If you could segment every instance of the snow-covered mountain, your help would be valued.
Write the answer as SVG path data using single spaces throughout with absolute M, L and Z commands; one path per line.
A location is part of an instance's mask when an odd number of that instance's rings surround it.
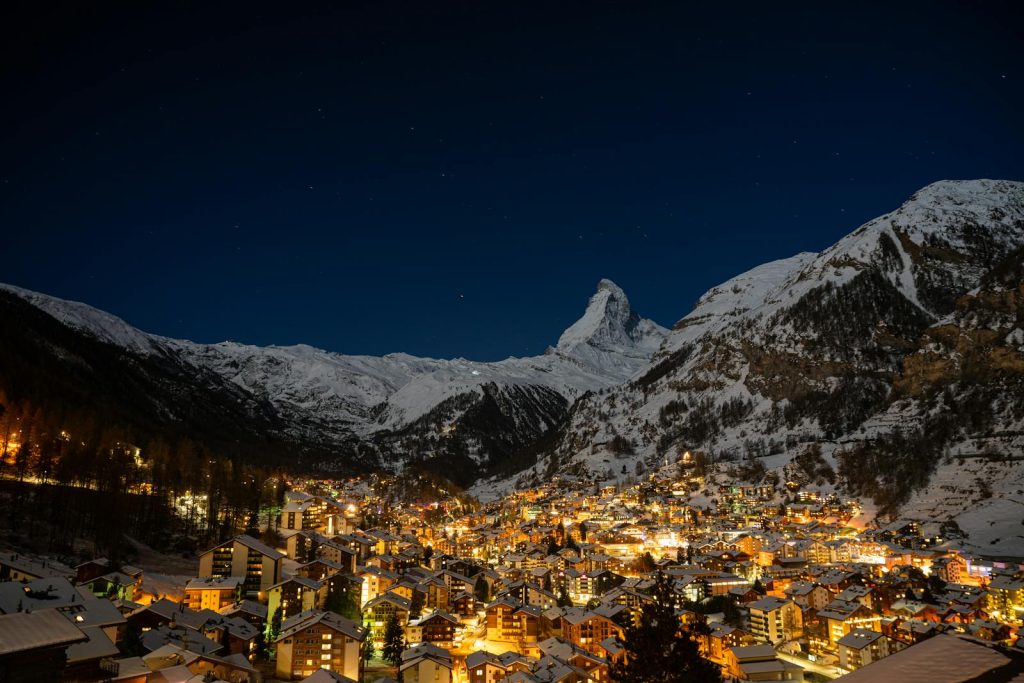
M 983 532 L 983 509 L 1000 516 L 1024 502 L 1024 304 L 1024 183 L 992 180 L 940 181 L 924 188 L 893 212 L 868 222 L 821 253 L 805 253 L 761 265 L 710 290 L 669 331 L 634 314 L 621 288 L 601 281 L 584 314 L 541 356 L 489 363 L 418 358 L 407 355 L 346 356 L 304 346 L 260 348 L 233 343 L 199 344 L 146 334 L 99 310 L 10 287 L 0 287 L 0 317 L 21 322 L 0 327 L 0 393 L 98 403 L 109 413 L 151 431 L 201 432 L 247 448 L 267 437 L 275 448 L 304 458 L 302 466 L 425 467 L 469 485 L 482 497 L 559 472 L 615 481 L 671 464 L 681 450 L 703 452 L 711 466 L 705 495 L 714 496 L 714 484 L 742 478 L 781 482 L 808 478 L 876 502 L 878 509 L 957 521 L 991 551 L 1017 544 L 1024 557 L 1024 535 L 1002 525 Z M 986 481 L 992 497 L 982 500 L 971 489 Z M 43 375 L 55 386 L 36 387 Z
M 558 471 L 619 480 L 673 460 L 681 450 L 702 451 L 736 476 L 792 475 L 785 467 L 807 444 L 818 444 L 848 490 L 877 499 L 881 508 L 893 512 L 910 499 L 949 450 L 971 452 L 985 447 L 1005 453 L 1024 451 L 1024 393 L 1003 393 L 994 386 L 1021 387 L 1024 364 L 1010 293 L 1022 291 L 1012 265 L 1024 246 L 1024 183 L 992 180 L 940 181 L 918 191 L 899 208 L 861 226 L 822 253 L 805 253 L 759 266 L 709 290 L 674 327 L 648 365 L 623 385 L 579 400 L 540 462 L 523 476 L 482 483 L 474 490 L 483 496 Z M 962 334 L 965 301 L 982 310 L 965 319 L 983 329 Z M 872 453 L 904 452 L 904 456 L 884 459 Z M 992 348 L 982 353 L 971 352 L 982 341 Z M 993 286 L 993 273 L 1012 273 Z M 873 451 L 857 446 L 870 441 L 877 444 Z
M 381 357 L 342 355 L 304 345 L 260 347 L 231 342 L 201 344 L 143 333 L 116 317 L 82 303 L 70 302 L 7 285 L 2 287 L 75 330 L 141 358 L 171 360 L 188 369 L 215 375 L 230 383 L 255 402 L 271 406 L 288 434 L 330 443 L 355 440 L 386 440 L 383 435 L 406 429 L 445 403 L 445 419 L 449 425 L 457 423 L 463 413 L 485 397 L 499 397 L 509 418 L 522 429 L 524 443 L 548 430 L 561 418 L 566 406 L 582 393 L 620 384 L 645 365 L 668 331 L 634 313 L 623 291 L 609 280 L 601 280 L 581 319 L 563 334 L 557 345 L 541 356 L 490 362 L 420 358 L 405 354 L 391 354 Z M 395 465 L 382 453 L 380 465 Z M 491 454 L 478 452 L 475 458 L 486 460 Z

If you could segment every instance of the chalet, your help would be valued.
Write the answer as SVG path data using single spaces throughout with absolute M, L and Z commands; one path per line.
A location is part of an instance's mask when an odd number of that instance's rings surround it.
M 988 587 L 988 609 L 995 616 L 1002 616 L 1019 621 L 1018 615 L 1020 611 L 1024 609 L 1024 579 L 1001 574 L 993 577 Z
M 796 603 L 790 600 L 784 600 L 771 595 L 747 604 L 750 616 L 751 633 L 756 641 L 775 644 L 790 640 L 799 636 L 802 632 L 802 611 Z
M 738 679 L 750 681 L 804 681 L 802 668 L 797 665 L 778 659 L 774 648 L 769 645 L 756 645 L 752 646 L 730 648 L 726 661 L 727 670 L 731 676 Z
M 209 609 L 216 611 L 233 604 L 239 599 L 243 580 L 241 577 L 219 577 L 217 578 L 194 578 L 187 583 L 185 589 L 185 604 L 192 610 Z
M 621 637 L 623 633 L 621 627 L 608 617 L 598 613 L 577 608 L 569 608 L 563 615 L 561 627 L 561 637 L 567 641 L 584 649 L 594 654 L 603 654 L 601 642 L 609 637 Z
M 418 619 L 410 621 L 406 629 L 407 641 L 411 643 L 431 643 L 437 646 L 451 648 L 456 646 L 456 640 L 461 640 L 461 636 L 458 635 L 461 630 L 461 623 L 457 617 L 442 611 L 435 611 Z
M 892 654 L 907 646 L 903 643 L 879 632 L 856 627 L 837 641 L 839 660 L 839 668 L 847 672 L 853 671 Z
M 391 587 L 396 585 L 400 577 L 398 574 L 372 566 L 358 567 L 355 575 L 362 579 L 362 588 L 361 603 L 364 604 L 388 591 Z
M 402 680 L 406 683 L 452 683 L 454 668 L 451 654 L 446 649 L 429 644 L 424 644 L 406 650 L 402 654 L 402 660 L 399 667 Z
M 831 649 L 835 649 L 839 640 L 853 629 L 858 628 L 873 630 L 881 630 L 880 619 L 875 613 L 858 602 L 850 602 L 838 600 L 833 600 L 822 610 L 818 612 L 817 617 L 826 624 L 828 644 Z
M 459 616 L 466 617 L 474 615 L 476 611 L 477 604 L 475 595 L 467 591 L 462 591 L 450 597 L 449 605 L 452 612 Z
M 300 613 L 324 607 L 327 598 L 328 586 L 326 581 L 319 581 L 302 576 L 294 576 L 271 587 L 266 591 L 267 595 L 268 620 L 273 621 L 278 610 L 282 612 L 282 620 Z
M 362 608 L 363 618 L 363 623 L 367 625 L 370 630 L 371 639 L 375 642 L 382 642 L 385 628 L 390 617 L 394 616 L 400 626 L 405 626 L 409 620 L 411 605 L 410 600 L 395 593 L 387 592 L 368 601 Z
M 288 558 L 301 562 L 307 562 L 311 561 L 320 555 L 319 549 L 324 543 L 330 542 L 328 538 L 316 531 L 306 530 L 289 535 L 285 539 L 285 550 Z
M 11 615 L 20 612 L 33 612 L 53 609 L 85 635 L 85 640 L 71 644 L 67 649 L 67 674 L 70 679 L 98 677 L 100 660 L 118 653 L 116 645 L 120 640 L 126 624 L 126 619 L 110 600 L 97 598 L 84 587 L 77 588 L 65 577 L 46 577 L 29 582 L 14 582 L 0 583 L 0 613 Z
M 822 610 L 832 599 L 832 594 L 825 588 L 810 582 L 802 581 L 795 581 L 788 586 L 784 591 L 784 596 L 797 604 L 803 609 Z
M 292 617 L 282 623 L 281 631 L 276 640 L 276 676 L 284 680 L 294 680 L 312 675 L 317 669 L 326 669 L 354 680 L 361 680 L 361 646 L 367 635 L 367 630 L 352 621 L 331 612 L 312 610 Z
M 240 618 L 248 622 L 261 631 L 265 626 L 267 621 L 267 607 L 251 600 L 242 600 L 231 605 L 221 608 L 218 612 L 223 616 Z
M 494 683 L 518 672 L 528 672 L 531 663 L 530 659 L 516 652 L 508 651 L 500 655 L 484 651 L 476 651 L 467 656 L 466 661 L 469 683 Z
M 753 636 L 749 632 L 721 623 L 716 623 L 709 626 L 708 632 L 701 637 L 702 654 L 721 665 L 727 661 L 729 649 L 754 644 Z
M 31 612 L 18 612 L 0 615 L 0 681 L 29 681 L 43 683 L 56 683 L 62 680 L 69 647 L 86 642 L 89 638 L 70 621 L 54 609 L 43 609 Z
M 285 494 L 286 502 L 279 516 L 279 525 L 282 529 L 295 531 L 310 530 L 322 530 L 329 535 L 341 533 L 347 530 L 348 526 L 345 516 L 347 511 L 346 506 L 339 502 L 323 496 L 315 496 L 301 492 L 290 491 Z
M 98 597 L 135 601 L 140 599 L 142 595 L 142 573 L 140 569 L 138 574 L 133 576 L 120 571 L 113 571 L 91 579 L 80 584 Z
M 242 594 L 246 597 L 258 596 L 281 580 L 284 554 L 247 535 L 239 535 L 228 541 L 206 551 L 200 555 L 198 576 L 204 578 L 243 577 Z
M 295 569 L 294 574 L 306 577 L 317 581 L 321 581 L 337 574 L 348 571 L 346 567 L 321 556 L 307 563 L 301 565 Z
M 521 581 L 516 581 L 506 587 L 500 594 L 501 597 L 507 596 L 519 603 L 526 605 L 535 605 L 545 609 L 555 606 L 557 602 L 557 597 L 551 592 L 545 590 L 539 586 Z

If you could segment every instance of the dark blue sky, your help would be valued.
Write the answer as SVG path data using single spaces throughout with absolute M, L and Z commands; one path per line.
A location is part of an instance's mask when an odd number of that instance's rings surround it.
M 260 344 L 306 343 L 348 353 L 408 353 L 488 359 L 542 352 L 580 313 L 601 276 L 621 284 L 640 313 L 671 326 L 706 289 L 758 263 L 828 246 L 861 223 L 896 206 L 918 188 L 939 178 L 1024 178 L 1024 55 L 1021 14 L 1013 2 L 830 3 L 374 2 L 293 2 L 260 11 L 254 3 L 101 3 L 6 5 L 0 58 L 5 105 L 0 113 L 0 280 L 98 306 L 150 332 L 205 341 L 231 339 Z

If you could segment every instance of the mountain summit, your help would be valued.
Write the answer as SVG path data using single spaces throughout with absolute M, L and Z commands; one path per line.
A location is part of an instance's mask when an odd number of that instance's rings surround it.
M 613 351 L 645 349 L 655 350 L 667 332 L 651 320 L 642 319 L 633 311 L 624 291 L 611 280 L 603 279 L 598 283 L 596 293 L 590 298 L 585 314 L 561 335 L 556 347 L 560 351 L 571 353 L 583 344 L 597 349 Z

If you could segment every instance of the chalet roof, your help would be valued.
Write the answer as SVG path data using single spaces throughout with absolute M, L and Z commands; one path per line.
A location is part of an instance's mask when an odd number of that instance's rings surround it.
M 274 560 L 283 559 L 285 555 L 255 538 L 244 534 L 235 536 L 233 540 L 238 542 L 253 550 Z
M 21 652 L 53 647 L 65 647 L 88 640 L 88 636 L 55 609 L 43 609 L 36 611 L 0 615 L 0 656 Z
M 299 501 L 298 500 L 288 501 L 282 509 L 282 513 L 298 512 L 303 513 L 307 511 L 312 505 L 313 501 L 308 499 Z
M 796 596 L 803 596 L 808 595 L 814 591 L 818 586 L 810 582 L 802 581 L 794 582 L 785 590 L 785 595 Z
M 765 612 L 773 611 L 791 603 L 791 601 L 772 596 L 766 596 L 758 600 L 748 604 L 748 608 L 752 610 L 756 609 Z
M 826 607 L 818 612 L 818 617 L 840 621 L 844 621 L 854 615 L 854 613 L 863 608 L 860 603 L 840 600 L 833 600 L 825 606 Z
M 309 676 L 301 680 L 300 683 L 357 683 L 352 679 L 327 669 L 319 669 Z
M 356 568 L 356 574 L 359 575 L 365 574 L 377 576 L 382 578 L 386 578 L 393 581 L 397 581 L 401 576 L 395 572 L 372 565 L 368 565 L 366 566 L 360 566 Z
M 65 614 L 66 618 L 74 618 L 79 626 L 95 625 L 102 626 L 110 626 L 125 623 L 125 618 L 109 600 L 98 598 L 85 588 L 80 591 L 65 578 L 56 576 L 37 579 L 26 583 L 16 582 L 8 582 L 0 583 L 0 613 L 10 614 L 20 611 L 56 609 Z
M 99 581 L 103 581 L 120 586 L 131 586 L 135 584 L 139 577 L 129 575 L 120 571 L 112 571 L 83 583 L 90 586 Z
M 357 640 L 362 642 L 366 635 L 366 629 L 352 621 L 334 613 L 320 610 L 307 610 L 284 621 L 281 626 L 281 631 L 275 642 L 282 640 L 317 624 L 322 624 Z
M 442 619 L 448 621 L 457 625 L 461 623 L 458 618 L 442 610 L 438 609 L 416 620 L 416 623 L 421 625 L 429 621 L 436 619 Z
M 743 646 L 729 648 L 740 664 L 762 660 L 774 660 L 776 657 L 775 649 L 770 645 L 763 644 L 761 645 Z
M 406 610 L 411 609 L 411 601 L 407 598 L 391 591 L 388 591 L 368 601 L 363 607 L 363 611 L 369 608 L 374 607 L 382 602 L 388 602 Z
M 777 659 L 748 662 L 741 663 L 740 667 L 746 676 L 750 678 L 760 675 L 771 674 L 777 677 L 773 680 L 779 680 L 784 676 L 786 671 L 795 670 L 803 670 L 799 665 L 785 661 Z M 757 680 L 772 680 L 760 678 Z
M 486 664 L 490 664 L 498 667 L 505 668 L 498 655 L 485 651 L 478 650 L 471 653 L 467 656 L 466 661 L 467 668 L 470 669 Z
M 186 586 L 186 590 L 212 590 L 217 589 L 221 590 L 228 589 L 236 589 L 241 585 L 244 580 L 242 577 L 198 577 L 189 580 Z
M 844 676 L 844 683 L 873 683 L 877 681 L 899 681 L 903 683 L 930 683 L 936 681 L 951 683 L 963 683 L 967 681 L 998 680 L 1017 680 L 1024 671 L 1024 661 L 1017 654 L 990 646 L 970 638 L 946 634 L 940 634 Z M 995 677 L 990 672 L 1000 671 Z
M 302 575 L 294 575 L 276 584 L 269 589 L 271 590 L 283 586 L 290 583 L 293 583 L 311 590 L 319 590 L 323 585 L 321 582 Z
M 838 645 L 847 647 L 858 650 L 868 646 L 885 636 L 882 633 L 861 628 L 855 628 L 837 641 Z
M 81 628 L 82 633 L 88 637 L 86 641 L 73 644 L 67 649 L 66 655 L 68 665 L 119 655 L 119 651 L 117 647 L 100 626 L 86 626 Z
M 450 666 L 452 657 L 451 653 L 446 649 L 431 643 L 423 643 L 413 647 L 403 650 L 402 657 L 403 662 L 409 660 L 429 656 L 433 658 L 446 659 Z
M 7 566 L 29 575 L 40 577 L 71 577 L 74 572 L 60 564 L 55 563 L 51 560 L 37 560 L 19 552 L 0 552 L 0 565 Z
M 572 624 L 579 624 L 594 618 L 608 618 L 595 612 L 576 607 L 565 609 L 562 619 Z
M 142 633 L 141 639 L 143 647 L 151 652 L 157 650 L 165 645 L 173 645 L 197 654 L 207 654 L 215 652 L 223 648 L 220 644 L 204 636 L 195 629 L 183 627 L 170 628 L 167 624 Z

